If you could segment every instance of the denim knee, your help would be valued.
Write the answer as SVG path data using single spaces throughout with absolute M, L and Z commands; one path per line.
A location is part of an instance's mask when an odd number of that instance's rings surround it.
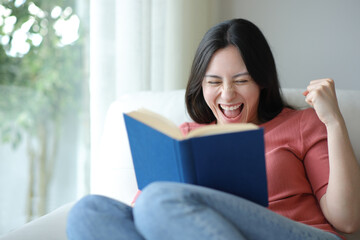
M 68 239 L 84 240 L 101 239 L 139 239 L 144 240 L 138 234 L 134 227 L 132 211 L 131 207 L 119 201 L 104 196 L 94 195 L 90 195 L 79 200 L 69 212 L 67 226 L 67 231 Z
M 145 187 L 142 192 L 139 196 L 135 204 L 134 211 L 135 216 L 142 220 L 146 220 L 150 215 L 151 219 L 156 219 L 159 221 L 163 221 L 168 215 L 171 211 L 182 203 L 187 201 L 193 202 L 187 191 L 187 185 L 178 183 L 170 182 L 154 182 Z
M 175 186 L 174 188 L 173 183 L 165 182 L 153 182 L 144 188 L 138 198 L 135 205 L 135 208 L 141 210 L 139 211 L 147 210 L 150 208 L 155 210 L 156 209 L 160 206 L 162 206 L 164 202 L 170 200 L 168 199 L 172 197 L 172 192 L 175 191 Z
M 88 209 L 96 209 L 96 203 L 100 197 L 101 196 L 92 195 L 88 195 L 79 200 L 70 210 L 67 217 L 66 231 L 69 239 L 85 239 L 79 237 L 84 226 L 84 219 L 86 219 L 89 217 L 87 213 Z
M 79 200 L 70 210 L 68 214 L 67 220 L 67 224 L 68 228 L 75 227 L 76 227 L 77 224 L 82 222 L 83 218 L 86 213 L 86 211 L 90 209 L 95 210 L 97 210 L 99 205 L 101 206 L 102 205 L 97 203 L 102 200 L 104 197 L 96 195 L 88 195 Z
M 135 224 L 138 230 L 145 236 L 157 236 L 162 234 L 164 235 L 167 230 L 167 227 L 169 223 L 167 219 L 169 216 L 173 198 L 175 189 L 172 185 L 172 183 L 162 182 L 155 182 L 150 184 L 144 188 L 136 201 L 133 211 L 134 215 Z

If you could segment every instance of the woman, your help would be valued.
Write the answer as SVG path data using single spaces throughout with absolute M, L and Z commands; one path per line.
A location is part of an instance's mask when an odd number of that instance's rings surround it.
M 174 183 L 154 183 L 145 188 L 137 200 L 134 208 L 111 199 L 99 196 L 88 196 L 81 200 L 70 212 L 68 224 L 68 239 L 342 239 L 333 227 L 344 232 L 353 232 L 360 227 L 360 196 L 359 192 L 360 170 L 350 143 L 346 128 L 336 100 L 334 82 L 330 79 L 323 79 L 312 81 L 304 93 L 305 99 L 313 108 L 299 111 L 286 107 L 281 98 L 275 65 L 272 54 L 266 40 L 258 28 L 250 22 L 242 19 L 234 19 L 216 25 L 207 32 L 200 44 L 195 56 L 186 92 L 186 102 L 188 111 L 195 123 L 184 123 L 180 127 L 184 135 L 193 129 L 209 124 L 223 124 L 237 122 L 252 122 L 265 128 L 266 157 L 269 197 L 269 205 L 268 209 L 238 197 L 211 189 L 190 185 Z

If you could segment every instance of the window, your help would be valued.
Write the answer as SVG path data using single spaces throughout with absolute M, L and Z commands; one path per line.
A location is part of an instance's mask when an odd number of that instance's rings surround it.
M 5 0 L 0 2 L 0 190 L 0 235 L 56 208 L 63 204 L 74 200 L 88 191 L 88 176 L 86 175 L 89 161 L 89 141 L 88 66 L 88 0 Z

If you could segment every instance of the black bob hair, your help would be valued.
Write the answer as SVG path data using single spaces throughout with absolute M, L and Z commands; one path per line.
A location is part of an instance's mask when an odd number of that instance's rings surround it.
M 213 55 L 218 50 L 233 44 L 239 50 L 248 71 L 253 80 L 257 83 L 261 90 L 260 93 L 258 109 L 258 117 L 261 122 L 265 122 L 270 120 L 280 113 L 284 107 L 284 103 L 281 96 L 280 88 L 274 59 L 269 46 L 264 36 L 257 26 L 247 20 L 241 19 L 233 19 L 218 24 L 208 30 L 201 41 L 196 52 L 193 62 L 185 94 L 185 100 L 188 113 L 193 120 L 198 123 L 210 123 L 216 120 L 211 110 L 206 103 L 202 91 L 202 82 L 206 72 L 209 63 Z

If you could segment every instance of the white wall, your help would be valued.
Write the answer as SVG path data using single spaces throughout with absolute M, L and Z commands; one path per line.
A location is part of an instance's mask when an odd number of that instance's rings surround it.
M 334 78 L 337 88 L 348 89 L 360 89 L 360 0 L 348 0 L 344 1 L 336 0 L 300 0 L 221 0 L 219 7 L 221 21 L 232 18 L 244 18 L 253 22 L 262 30 L 272 49 L 277 64 L 281 85 L 285 87 L 305 87 L 310 80 L 327 77 Z

